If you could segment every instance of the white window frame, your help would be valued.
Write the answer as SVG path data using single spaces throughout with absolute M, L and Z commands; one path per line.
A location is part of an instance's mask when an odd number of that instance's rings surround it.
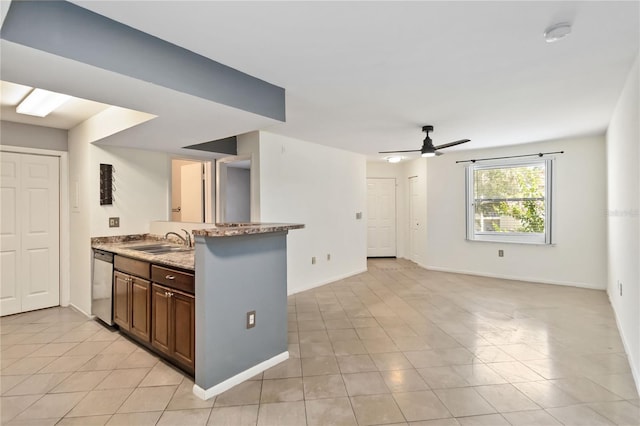
M 473 163 L 465 167 L 466 179 L 466 239 L 469 241 L 476 241 L 531 244 L 544 244 L 549 245 L 553 244 L 552 239 L 553 193 L 553 176 L 554 158 L 538 158 L 533 160 L 519 159 L 512 159 L 496 161 L 484 163 Z M 545 168 L 545 229 L 544 233 L 517 233 L 513 232 L 505 233 L 486 231 L 476 231 L 474 222 L 475 214 L 474 183 L 474 171 L 478 170 L 493 169 L 529 166 L 538 166 L 543 164 Z

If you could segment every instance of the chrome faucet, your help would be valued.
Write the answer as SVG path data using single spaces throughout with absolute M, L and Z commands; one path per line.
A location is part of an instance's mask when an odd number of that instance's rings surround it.
M 185 232 L 186 238 L 175 232 L 171 231 L 166 233 L 164 237 L 166 240 L 169 235 L 173 235 L 179 238 L 185 246 L 190 247 L 192 246 L 191 236 L 189 232 L 184 229 L 181 229 Z
M 186 238 L 186 244 L 188 247 L 192 247 L 192 240 L 190 232 L 184 229 L 180 229 L 185 232 Z

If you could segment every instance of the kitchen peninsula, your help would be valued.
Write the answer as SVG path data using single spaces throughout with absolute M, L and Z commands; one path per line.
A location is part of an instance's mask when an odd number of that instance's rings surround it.
M 155 291 L 156 281 L 160 281 L 159 286 L 169 298 L 176 293 L 170 285 L 186 279 L 181 275 L 167 272 L 164 267 L 180 268 L 174 272 L 195 273 L 194 301 L 195 305 L 195 377 L 194 394 L 203 399 L 208 399 L 289 358 L 287 347 L 287 270 L 286 237 L 289 230 L 304 228 L 300 224 L 240 223 L 236 224 L 219 224 L 214 227 L 192 231 L 195 238 L 195 250 L 183 250 L 153 254 L 135 249 L 143 244 L 157 243 L 158 236 L 140 236 L 96 238 L 91 241 L 94 248 L 104 250 L 133 261 L 146 262 L 151 271 L 163 272 L 149 278 Z M 148 323 L 150 336 L 155 336 L 154 327 L 158 322 L 153 319 L 155 297 L 149 291 Z M 185 324 L 174 324 L 183 340 Z M 182 322 L 189 322 L 182 314 Z M 154 345 L 145 344 L 152 349 Z
M 302 224 L 227 224 L 209 229 L 192 231 L 195 237 L 196 304 L 196 365 L 194 393 L 202 399 L 207 399 L 224 391 L 283 361 L 288 359 L 287 302 L 287 269 L 286 236 L 289 230 L 304 228 Z M 252 325 L 249 319 L 249 313 L 254 313 Z

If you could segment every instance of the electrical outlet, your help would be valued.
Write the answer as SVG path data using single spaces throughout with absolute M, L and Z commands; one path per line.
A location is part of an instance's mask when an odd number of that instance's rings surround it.
M 315 256 L 311 258 L 311 262 L 313 266 L 314 265 L 316 264 L 316 258 Z
M 119 227 L 119 217 L 110 217 L 109 220 L 109 226 L 110 228 Z
M 498 256 L 500 257 L 504 257 L 504 250 L 500 249 L 498 251 Z
M 255 327 L 256 319 L 256 311 L 251 311 L 246 313 L 246 328 L 249 329 Z
M 326 257 L 327 261 L 330 261 L 331 259 L 331 254 L 327 254 Z

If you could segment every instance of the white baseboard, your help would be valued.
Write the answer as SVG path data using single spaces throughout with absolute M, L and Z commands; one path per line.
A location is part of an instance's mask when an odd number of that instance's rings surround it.
M 446 268 L 418 263 L 418 265 L 428 270 L 478 276 L 502 279 L 516 281 L 520 281 L 547 284 L 569 286 L 589 289 L 598 290 L 606 290 L 606 288 L 584 283 L 576 282 L 553 280 L 543 279 L 532 277 L 513 276 L 483 272 L 463 270 L 450 268 Z
M 195 383 L 193 387 L 193 393 L 200 399 L 206 400 L 215 396 L 239 384 L 272 367 L 288 359 L 289 357 L 289 352 L 285 351 L 232 377 L 214 386 L 207 389 L 202 388 Z
M 74 304 L 73 303 L 69 303 L 68 306 L 91 319 L 92 319 L 95 317 L 91 314 L 86 312 L 78 307 Z
M 624 332 L 625 330 L 621 325 L 615 306 L 611 300 L 611 296 L 607 290 L 608 298 L 613 311 L 616 322 L 617 328 L 621 337 L 621 338 L 629 366 L 630 366 L 636 387 L 636 391 L 640 396 L 640 375 L 639 366 L 634 364 L 630 359 L 629 354 L 632 353 L 628 344 L 628 340 Z
M 322 281 L 318 282 L 311 283 L 295 289 L 290 292 L 288 290 L 288 296 L 289 296 L 308 290 L 337 281 L 351 277 L 357 275 L 361 273 L 367 272 L 368 269 L 365 266 L 365 268 L 336 276 L 330 278 Z

